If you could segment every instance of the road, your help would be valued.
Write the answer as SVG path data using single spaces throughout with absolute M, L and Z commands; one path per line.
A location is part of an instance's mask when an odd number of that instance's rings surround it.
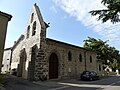
M 22 80 L 22 79 L 11 76 L 11 77 L 8 78 L 7 83 L 3 86 L 7 89 L 5 90 L 120 90 L 120 76 L 114 76 L 107 78 L 102 79 L 95 81 L 88 81 L 72 80 L 59 80 L 57 81 L 51 80 L 43 82 L 37 81 L 39 82 L 31 82 L 26 80 Z
M 4 84 L 4 88 L 7 90 L 46 90 L 49 88 L 47 87 L 36 84 L 33 83 L 29 81 L 21 79 L 17 77 L 13 76 L 9 76 L 7 79 L 6 83 Z
M 108 78 L 95 81 L 78 81 L 80 82 L 76 81 L 78 82 L 68 83 L 60 83 L 64 85 L 68 85 L 70 86 L 61 90 L 120 90 L 120 76 L 112 76 L 114 77 L 110 77 Z

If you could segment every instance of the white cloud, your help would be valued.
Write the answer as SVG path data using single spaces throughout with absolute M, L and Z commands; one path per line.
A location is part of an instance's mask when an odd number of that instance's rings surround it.
M 52 11 L 55 13 L 57 13 L 57 11 L 55 7 L 53 6 L 51 6 L 50 9 Z
M 116 43 L 119 42 L 120 44 L 120 23 L 114 24 L 113 24 L 109 21 L 105 23 L 101 23 L 101 22 L 96 20 L 96 17 L 92 17 L 89 13 L 89 11 L 97 9 L 102 9 L 106 7 L 102 6 L 101 1 L 102 0 L 53 0 L 57 6 L 58 5 L 61 8 L 66 12 L 72 16 L 76 18 L 76 20 L 80 21 L 82 24 L 88 28 L 91 28 L 92 29 L 100 35 L 106 40 L 111 40 L 109 41 L 114 43 L 115 41 Z

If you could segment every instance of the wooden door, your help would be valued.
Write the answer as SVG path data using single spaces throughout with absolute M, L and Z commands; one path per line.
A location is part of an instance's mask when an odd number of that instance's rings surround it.
M 53 52 L 50 56 L 49 61 L 49 79 L 54 79 L 58 78 L 58 58 L 56 54 L 54 53 Z

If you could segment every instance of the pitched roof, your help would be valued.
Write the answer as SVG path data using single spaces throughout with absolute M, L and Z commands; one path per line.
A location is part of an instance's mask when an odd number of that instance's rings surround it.
M 42 15 L 39 8 L 35 2 L 34 7 L 35 9 L 39 20 L 42 28 L 48 28 L 49 26 L 43 19 Z
M 86 51 L 89 51 L 97 53 L 95 51 L 89 50 L 79 46 L 71 44 L 64 42 L 52 39 L 48 38 L 46 38 L 46 41 L 50 42 L 48 41 L 55 42 L 56 43 L 65 45 L 70 46 L 76 48 L 82 49 Z

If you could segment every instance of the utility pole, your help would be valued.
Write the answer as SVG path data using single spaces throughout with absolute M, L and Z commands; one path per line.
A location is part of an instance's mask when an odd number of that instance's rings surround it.
M 85 72 L 87 70 L 86 59 L 86 51 L 87 53 L 86 49 L 84 52 L 84 56 L 85 66 Z

